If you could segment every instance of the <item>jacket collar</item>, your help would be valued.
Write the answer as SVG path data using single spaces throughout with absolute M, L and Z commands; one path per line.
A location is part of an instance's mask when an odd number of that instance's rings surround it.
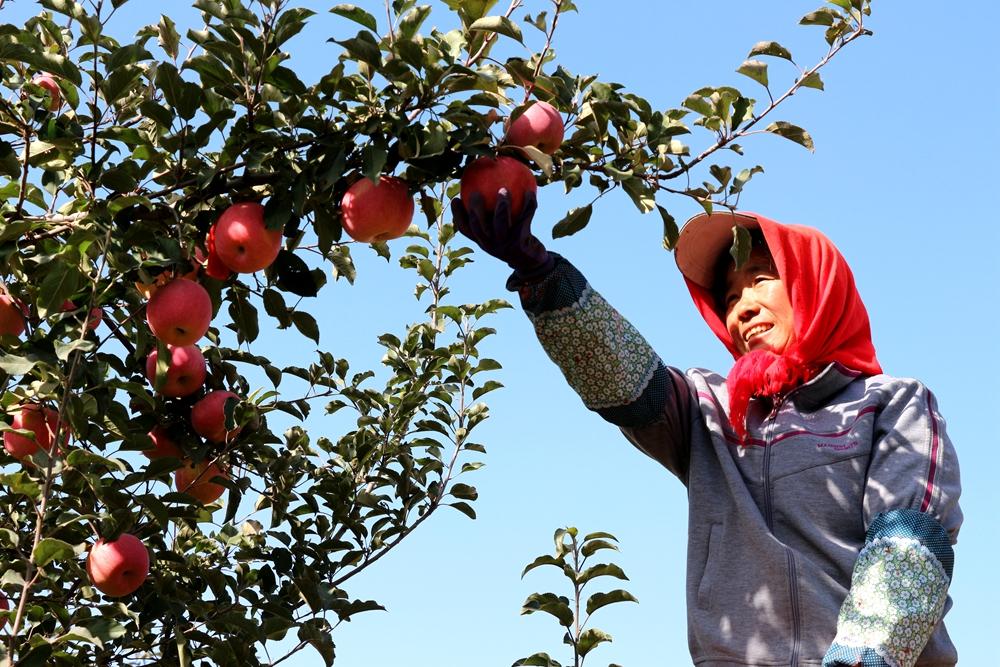
M 826 404 L 831 397 L 843 389 L 853 381 L 865 373 L 850 369 L 837 362 L 833 362 L 812 379 L 790 392 L 789 397 L 795 404 L 798 409 L 808 412 L 814 411 Z

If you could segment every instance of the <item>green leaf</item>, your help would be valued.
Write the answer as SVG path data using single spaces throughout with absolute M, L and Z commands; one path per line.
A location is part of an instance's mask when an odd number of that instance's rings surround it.
M 790 51 L 775 41 L 761 41 L 754 45 L 748 54 L 748 58 L 759 55 L 766 55 L 773 56 L 793 61 Z
M 805 147 L 810 151 L 814 151 L 814 145 L 811 137 L 805 129 L 784 121 L 777 121 L 765 128 L 765 131 L 773 133 L 795 142 Z
M 105 642 L 124 637 L 127 628 L 113 618 L 105 616 L 97 616 L 81 621 L 81 625 L 74 625 L 63 635 L 58 638 L 58 643 L 77 640 L 91 643 L 103 648 Z
M 692 110 L 704 116 L 710 116 L 714 114 L 714 111 L 711 104 L 701 95 L 693 94 L 686 98 L 682 104 L 684 107 Z
M 584 557 L 588 557 L 599 550 L 604 549 L 618 550 L 617 546 L 610 542 L 602 539 L 594 539 L 586 542 L 580 551 Z
M 481 31 L 498 33 L 511 38 L 523 44 L 523 36 L 520 27 L 508 18 L 504 16 L 490 16 L 478 19 L 469 26 L 469 31 Z
M 159 45 L 163 48 L 167 55 L 174 59 L 178 58 L 179 35 L 176 29 L 174 21 L 165 15 L 161 15 L 161 19 L 157 26 L 158 40 Z
M 736 194 L 741 192 L 746 183 L 751 179 L 754 174 L 764 172 L 763 167 L 758 165 L 752 168 L 746 168 L 740 171 L 735 178 L 729 192 L 731 194 Z
M 476 513 L 473 507 L 464 501 L 452 503 L 445 503 L 466 515 L 471 519 L 476 520 Z
M 351 4 L 339 4 L 329 9 L 330 12 L 338 15 L 360 24 L 372 31 L 377 32 L 377 23 L 375 17 L 363 9 Z
M 304 311 L 296 311 L 290 314 L 292 322 L 298 331 L 308 338 L 319 344 L 320 334 L 316 319 L 310 314 Z
M 555 225 L 552 230 L 552 237 L 553 239 L 572 235 L 583 229 L 588 224 L 592 214 L 592 205 L 588 205 L 571 209 L 564 218 Z
M 561 663 L 552 659 L 547 653 L 539 652 L 525 658 L 519 659 L 512 664 L 512 667 L 562 667 Z
M 843 18 L 839 12 L 829 8 L 820 8 L 813 12 L 808 13 L 800 19 L 800 25 L 818 25 L 831 26 L 835 21 Z
M 566 564 L 564 558 L 560 557 L 555 557 L 551 555 L 543 555 L 538 557 L 524 568 L 521 575 L 522 579 L 525 574 L 531 570 L 544 565 L 552 565 L 562 569 Z
M 594 628 L 590 628 L 583 631 L 580 636 L 577 643 L 577 651 L 581 657 L 586 655 L 599 644 L 612 641 L 612 636 L 604 631 Z
M 609 592 L 600 592 L 593 595 L 587 600 L 586 607 L 586 611 L 588 615 L 592 614 L 596 610 L 604 606 L 615 603 L 629 601 L 638 603 L 638 600 L 630 593 L 621 589 L 617 589 Z
M 737 72 L 751 78 L 767 88 L 768 84 L 767 64 L 759 60 L 745 60 L 737 70 Z
M 824 90 L 824 85 L 818 72 L 813 72 L 800 80 L 799 83 L 802 86 L 822 90 Z
M 12 376 L 19 376 L 28 374 L 42 359 L 34 354 L 22 356 L 0 352 L 0 370 Z
M 381 53 L 378 43 L 372 35 L 372 34 L 366 31 L 359 31 L 356 37 L 345 40 L 331 40 L 343 46 L 352 57 L 356 60 L 368 63 L 377 68 L 382 66 Z
M 498 388 L 502 388 L 504 385 L 498 381 L 494 380 L 488 380 L 481 386 L 473 390 L 472 399 L 477 400 L 483 395 Z
M 603 576 L 609 576 L 624 580 L 629 580 L 623 571 L 617 564 L 600 564 L 589 567 L 576 578 L 576 584 L 583 584 L 595 578 Z
M 64 301 L 68 299 L 78 290 L 82 280 L 82 276 L 77 266 L 71 265 L 61 258 L 60 258 L 50 264 L 49 269 L 39 288 L 38 307 L 39 314 L 44 318 L 55 312 L 59 312 Z
M 44 538 L 37 545 L 34 550 L 32 557 L 34 563 L 40 567 L 43 567 L 54 561 L 58 561 L 67 560 L 73 558 L 75 554 L 73 546 L 66 542 L 55 538 Z
M 82 352 L 88 352 L 94 349 L 97 345 L 92 341 L 84 339 L 74 338 L 68 342 L 64 342 L 60 340 L 54 341 L 54 348 L 57 358 L 63 361 L 67 361 L 71 353 L 78 350 Z
M 729 253 L 733 257 L 736 269 L 740 268 L 746 263 L 749 258 L 752 246 L 752 240 L 749 231 L 741 225 L 734 225 L 732 229 L 733 235 L 733 242 Z
M 679 237 L 679 230 L 674 217 L 663 207 L 657 204 L 657 209 L 663 221 L 663 247 L 668 250 L 673 250 Z
M 567 627 L 572 626 L 574 619 L 574 615 L 569 605 L 567 597 L 557 596 L 553 593 L 532 593 L 526 600 L 523 605 L 521 612 L 522 615 L 530 614 L 539 611 L 547 613 L 555 617 L 563 627 Z

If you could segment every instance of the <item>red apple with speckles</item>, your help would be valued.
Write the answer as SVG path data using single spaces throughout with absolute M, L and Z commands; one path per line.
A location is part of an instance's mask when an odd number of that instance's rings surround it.
M 142 450 L 142 454 L 151 460 L 159 458 L 171 457 L 182 458 L 183 452 L 173 439 L 171 439 L 167 431 L 163 426 L 157 425 L 147 434 L 153 446 Z
M 4 448 L 14 457 L 23 460 L 39 451 L 43 450 L 52 454 L 55 433 L 59 419 L 57 410 L 37 404 L 30 403 L 20 406 L 19 410 L 15 415 L 11 424 L 12 428 L 28 430 L 35 434 L 33 438 L 8 431 L 3 433 Z M 69 441 L 70 429 L 68 423 L 64 422 L 59 427 L 62 432 L 63 446 Z M 58 455 L 62 452 L 57 445 L 54 454 Z
M 170 354 L 165 382 L 158 392 L 167 397 L 181 397 L 191 395 L 203 386 L 207 373 L 204 356 L 196 345 L 178 346 L 167 345 L 167 349 Z M 146 365 L 146 377 L 155 388 L 156 370 L 158 355 L 158 350 L 154 349 L 147 358 Z
M 367 178 L 362 178 L 351 185 L 344 194 L 341 204 L 343 230 L 356 241 L 367 243 L 387 241 L 402 236 L 410 226 L 414 212 L 414 201 L 406 183 L 398 178 L 390 176 L 381 176 L 377 185 Z
M 242 430 L 239 426 L 228 432 L 225 427 L 225 403 L 231 399 L 240 400 L 239 395 L 228 391 L 217 390 L 208 393 L 192 406 L 191 421 L 194 431 L 210 442 L 224 442 L 235 437 Z
M 221 497 L 225 491 L 226 487 L 211 480 L 217 476 L 229 480 L 229 475 L 222 466 L 217 463 L 210 463 L 206 461 L 197 464 L 187 461 L 183 467 L 174 472 L 176 490 L 185 493 L 195 498 L 203 504 L 213 503 Z
M 155 291 L 147 304 L 147 321 L 154 336 L 165 343 L 177 346 L 191 345 L 200 339 L 208 330 L 212 317 L 212 304 L 208 292 L 199 284 L 193 281 L 181 278 L 173 280 Z
M 466 207 L 470 206 L 470 197 L 474 192 L 483 198 L 485 209 L 490 215 L 495 209 L 500 188 L 506 188 L 511 196 L 511 217 L 517 217 L 523 211 L 524 197 L 527 192 L 537 192 L 537 186 L 533 173 L 526 165 L 512 157 L 502 156 L 496 158 L 482 157 L 471 163 L 465 170 L 461 179 L 460 197 Z
M 26 326 L 25 317 L 27 313 L 24 304 L 13 298 L 5 294 L 0 294 L 0 335 L 5 335 L 20 336 L 24 331 Z
M 511 123 L 506 136 L 506 143 L 522 146 L 533 146 L 547 154 L 552 154 L 560 147 L 564 136 L 564 125 L 562 117 L 552 105 L 546 102 L 535 102 Z
M 62 92 L 55 78 L 49 74 L 39 74 L 32 78 L 32 83 L 42 88 L 48 92 L 51 99 L 48 107 L 50 111 L 55 111 L 60 107 L 62 100 Z
M 138 589 L 148 576 L 150 564 L 147 548 L 138 537 L 123 532 L 116 540 L 110 541 L 99 538 L 91 548 L 86 561 L 86 570 L 92 584 L 102 592 L 111 597 L 120 597 L 128 595 Z
M 231 270 L 240 273 L 253 273 L 270 265 L 276 258 L 281 248 L 282 230 L 269 230 L 264 225 L 264 206 L 253 202 L 244 202 L 231 205 L 220 217 L 214 225 L 214 249 L 222 263 Z

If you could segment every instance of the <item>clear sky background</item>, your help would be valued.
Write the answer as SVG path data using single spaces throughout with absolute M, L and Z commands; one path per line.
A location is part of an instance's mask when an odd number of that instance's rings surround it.
M 788 101 L 776 116 L 807 127 L 816 142 L 815 154 L 778 137 L 758 136 L 743 142 L 750 162 L 766 165 L 745 191 L 741 206 L 784 222 L 813 225 L 831 237 L 851 263 L 871 317 L 876 348 L 886 373 L 922 379 L 935 393 L 961 460 L 965 522 L 959 539 L 948 626 L 964 666 L 1000 665 L 996 634 L 998 529 L 995 453 L 998 443 L 997 359 L 1000 217 L 994 209 L 998 70 L 996 56 L 997 3 L 982 0 L 957 3 L 891 2 L 876 1 L 869 24 L 876 34 L 849 47 L 822 72 L 827 91 L 805 90 Z M 505 364 L 497 376 L 507 387 L 488 396 L 492 415 L 475 433 L 488 449 L 485 468 L 462 479 L 479 489 L 476 522 L 445 507 L 375 566 L 349 583 L 351 596 L 380 601 L 388 611 L 363 614 L 336 629 L 337 665 L 418 667 L 501 666 L 543 649 L 565 664 L 569 659 L 556 622 L 548 615 L 518 616 L 524 597 L 535 591 L 567 592 L 562 581 L 539 569 L 520 580 L 522 566 L 552 549 L 551 534 L 560 526 L 615 533 L 623 549 L 616 557 L 640 603 L 611 606 L 595 615 L 595 625 L 613 634 L 615 642 L 595 650 L 586 664 L 640 667 L 689 663 L 683 602 L 687 505 L 683 486 L 670 474 L 630 446 L 616 429 L 587 411 L 540 348 L 521 309 L 504 311 L 488 323 L 500 331 L 482 349 Z M 800 64 L 811 65 L 826 51 L 819 28 L 795 25 L 820 2 L 648 1 L 578 2 L 581 12 L 563 17 L 556 40 L 557 60 L 571 71 L 621 83 L 659 108 L 674 107 L 699 86 L 733 84 L 760 99 L 767 97 L 753 82 L 733 72 L 756 41 L 772 38 L 790 48 Z M 551 242 L 549 230 L 581 197 L 566 198 L 558 185 L 542 189 L 535 227 L 541 239 L 574 262 L 602 294 L 642 331 L 668 364 L 727 371 L 732 362 L 693 308 L 670 254 L 661 248 L 659 216 L 640 216 L 623 193 L 601 199 L 588 229 L 574 237 Z M 360 367 L 376 366 L 383 351 L 375 338 L 419 319 L 424 306 L 413 301 L 411 275 L 361 247 L 354 250 L 359 269 L 357 285 L 331 284 L 311 306 L 323 329 L 323 346 Z M 310 84 L 335 64 L 338 47 L 325 41 L 356 32 L 325 12 L 334 3 L 302 2 L 320 13 L 291 43 L 292 67 Z M 200 21 L 184 1 L 134 0 L 117 15 L 110 30 L 126 39 L 167 10 L 183 31 Z M 502 297 L 507 270 L 486 255 L 456 277 L 454 303 Z M 300 363 L 312 343 L 288 331 L 264 334 L 251 349 L 285 364 Z M 39 10 L 35 2 L 7 2 L 0 19 L 14 24 Z M 770 67 L 775 91 L 791 80 L 791 66 L 776 60 Z M 310 432 L 335 437 L 341 432 L 334 420 L 312 419 Z M 697 212 L 687 201 L 665 201 L 680 221 Z M 300 667 L 320 664 L 319 656 L 304 652 L 281 664 Z M 436 11 L 424 26 L 452 27 L 450 14 Z M 383 18 L 383 2 L 356 2 Z M 528 0 L 525 9 L 535 14 L 550 3 Z M 705 137 L 693 140 L 692 151 L 705 147 Z M 392 244 L 397 257 L 406 242 Z

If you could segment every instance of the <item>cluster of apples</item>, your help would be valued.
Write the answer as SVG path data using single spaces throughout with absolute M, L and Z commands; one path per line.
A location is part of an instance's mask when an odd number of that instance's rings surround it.
M 482 197 L 486 211 L 491 213 L 496 205 L 499 191 L 502 187 L 509 192 L 511 200 L 511 214 L 516 217 L 523 209 L 524 198 L 527 192 L 537 192 L 537 184 L 533 173 L 523 162 L 510 156 L 503 155 L 496 157 L 480 157 L 465 168 L 460 183 L 460 198 L 467 207 L 474 193 Z M 515 146 L 531 146 L 550 156 L 559 148 L 564 138 L 564 125 L 561 115 L 550 103 L 539 101 L 534 103 L 508 125 L 503 144 Z

